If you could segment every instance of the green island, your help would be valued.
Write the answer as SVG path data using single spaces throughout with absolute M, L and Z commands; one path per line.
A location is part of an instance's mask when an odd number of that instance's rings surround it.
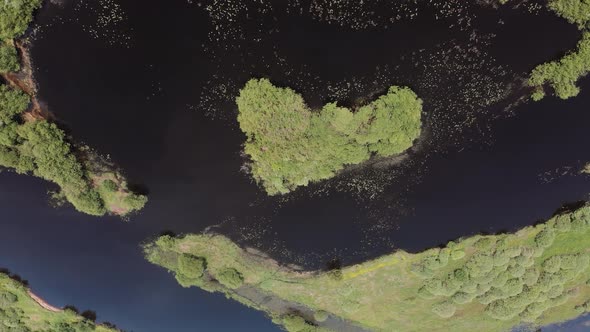
M 578 43 L 577 50 L 567 54 L 560 59 L 542 64 L 533 69 L 526 84 L 534 89 L 531 98 L 536 101 L 543 99 L 546 94 L 546 87 L 550 86 L 553 90 L 556 96 L 562 99 L 567 99 L 578 95 L 580 89 L 576 84 L 579 79 L 587 75 L 590 70 L 590 31 L 588 31 L 590 18 L 590 2 L 583 0 L 549 0 L 547 5 L 549 9 L 572 24 L 576 24 L 582 32 L 582 38 Z
M 113 164 L 101 157 L 88 147 L 75 145 L 65 132 L 50 120 L 51 115 L 41 107 L 36 97 L 36 90 L 28 53 L 24 43 L 18 40 L 25 32 L 33 17 L 33 13 L 41 4 L 42 0 L 23 0 L 16 4 L 7 0 L 0 4 L 0 74 L 5 82 L 0 84 L 0 167 L 12 169 L 21 174 L 31 174 L 57 184 L 61 190 L 51 195 L 57 203 L 69 202 L 79 211 L 90 215 L 99 216 L 110 214 L 124 216 L 143 208 L 147 201 L 147 197 L 133 192 L 129 189 L 126 180 Z
M 406 87 L 391 86 L 386 93 L 370 103 L 352 110 L 333 103 L 325 104 L 320 111 L 311 111 L 300 95 L 291 89 L 276 87 L 268 79 L 252 79 L 242 88 L 236 101 L 238 106 L 238 119 L 241 130 L 248 136 L 243 150 L 250 158 L 249 169 L 255 180 L 261 184 L 269 195 L 283 194 L 313 182 L 331 178 L 347 165 L 363 163 L 374 155 L 385 157 L 399 154 L 410 148 L 421 132 L 421 120 L 422 102 L 413 91 Z
M 31 292 L 27 286 L 16 277 L 0 271 L 0 332 L 88 332 L 92 331 L 101 332 L 114 332 L 119 331 L 113 324 L 105 323 L 99 325 L 94 322 L 96 314 L 94 312 L 88 311 L 78 314 L 75 308 L 71 307 L 64 309 L 56 308 L 48 304 Z
M 211 292 L 219 292 L 250 307 L 263 311 L 288 331 L 324 331 L 339 330 L 330 325 L 342 321 L 361 330 L 380 331 L 507 331 L 516 326 L 524 325 L 535 327 L 568 320 L 590 311 L 590 204 L 586 203 L 572 210 L 558 213 L 544 223 L 524 228 L 513 234 L 477 235 L 450 242 L 444 247 L 430 249 L 416 254 L 400 251 L 359 264 L 329 271 L 304 271 L 281 265 L 256 250 L 241 248 L 224 236 L 212 234 L 188 235 L 176 237 L 162 236 L 143 246 L 147 260 L 172 272 L 183 287 L 195 286 Z

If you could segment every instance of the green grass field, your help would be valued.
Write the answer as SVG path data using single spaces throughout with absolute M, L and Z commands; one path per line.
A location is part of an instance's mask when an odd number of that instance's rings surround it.
M 475 236 L 451 242 L 444 248 L 436 248 L 415 254 L 400 251 L 360 264 L 332 271 L 295 271 L 283 266 L 263 255 L 241 248 L 221 235 L 188 235 L 176 238 L 164 236 L 144 246 L 147 260 L 170 270 L 184 287 L 197 286 L 209 291 L 219 291 L 252 307 L 266 311 L 279 325 L 284 322 L 277 314 L 243 298 L 240 291 L 244 287 L 254 287 L 262 293 L 304 306 L 317 312 L 325 312 L 370 330 L 379 331 L 507 331 L 518 325 L 539 326 L 571 319 L 590 309 L 590 288 L 587 284 L 590 278 L 590 254 L 590 206 L 586 205 L 575 211 L 555 216 L 543 224 L 527 227 L 513 234 Z M 228 287 L 218 281 L 221 272 L 232 268 L 240 275 L 240 284 Z M 323 324 L 312 318 L 306 318 L 307 323 L 303 329 L 288 328 L 291 331 L 312 331 Z M 190 269 L 189 260 L 199 261 L 199 267 L 196 273 Z
M 68 309 L 64 310 L 53 308 L 54 309 L 45 308 L 34 299 L 29 293 L 28 288 L 21 283 L 12 279 L 4 273 L 0 273 L 0 332 L 87 332 L 91 331 L 102 332 L 114 332 L 119 330 L 101 325 L 97 325 L 93 322 Z

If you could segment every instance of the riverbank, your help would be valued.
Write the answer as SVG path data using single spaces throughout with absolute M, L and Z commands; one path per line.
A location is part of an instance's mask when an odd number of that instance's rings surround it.
M 175 275 L 180 284 L 186 287 L 196 286 L 211 292 L 223 292 L 229 297 L 253 308 L 264 311 L 278 324 L 285 325 L 285 318 L 295 315 L 304 319 L 306 329 L 286 329 L 290 331 L 341 330 L 325 323 L 340 320 L 351 328 L 381 331 L 470 331 L 476 328 L 487 331 L 506 331 L 521 324 L 536 327 L 572 319 L 590 309 L 590 286 L 586 283 L 590 278 L 590 256 L 586 250 L 590 245 L 590 205 L 578 204 L 576 209 L 557 214 L 543 224 L 527 227 L 513 234 L 479 235 L 450 242 L 444 248 L 435 248 L 416 254 L 400 251 L 360 264 L 342 268 L 335 266 L 330 271 L 302 271 L 284 266 L 260 254 L 255 255 L 221 235 L 203 234 L 177 237 L 163 236 L 145 246 L 146 259 L 167 269 Z M 186 263 L 193 260 L 202 262 L 200 274 L 188 275 L 192 265 Z M 234 269 L 235 282 L 229 283 L 225 279 L 227 269 Z M 321 321 L 313 317 L 321 311 L 328 319 Z M 278 306 L 268 305 L 275 299 Z

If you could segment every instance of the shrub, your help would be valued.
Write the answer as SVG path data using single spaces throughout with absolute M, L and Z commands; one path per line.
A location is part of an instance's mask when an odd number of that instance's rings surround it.
M 553 299 L 563 294 L 564 289 L 563 285 L 559 284 L 560 285 L 556 285 L 550 288 L 546 293 L 547 298 L 552 299 Z
M 503 293 L 507 296 L 514 296 L 520 294 L 523 290 L 523 285 L 524 287 L 522 280 L 517 278 L 513 278 L 513 279 L 508 280 L 504 286 L 502 288 Z
M 243 150 L 251 159 L 250 171 L 255 180 L 261 184 L 269 195 L 283 194 L 312 182 L 331 178 L 346 165 L 359 163 L 369 159 L 372 155 L 389 156 L 401 153 L 411 147 L 414 140 L 421 134 L 421 120 L 422 102 L 409 88 L 392 86 L 387 94 L 353 112 L 334 103 L 327 104 L 318 112 L 312 112 L 305 103 L 300 95 L 291 89 L 275 87 L 268 79 L 252 79 L 241 89 L 236 101 L 238 108 L 238 121 L 241 129 L 247 137 Z
M 206 266 L 206 262 L 205 258 L 199 257 L 194 256 L 189 254 L 184 253 L 178 256 L 178 262 L 179 272 L 186 277 L 191 279 L 198 278 L 202 277 Z
M 479 276 L 484 275 L 492 270 L 494 266 L 492 256 L 482 253 L 478 253 L 473 255 L 465 265 L 468 271 L 471 276 Z
M 111 179 L 107 179 L 102 182 L 102 187 L 107 190 L 107 191 L 112 193 L 117 192 L 119 188 L 118 187 L 116 183 L 112 180 Z
M 552 256 L 544 261 L 542 264 L 542 268 L 547 272 L 552 273 L 554 273 L 560 270 L 561 264 L 561 257 L 559 256 Z
M 503 272 L 502 272 L 492 280 L 491 284 L 492 286 L 500 288 L 504 286 L 508 280 L 512 278 L 512 276 L 509 272 L 505 271 Z
M 578 95 L 580 90 L 576 85 L 577 81 L 582 77 L 586 75 L 590 69 L 590 40 L 590 33 L 584 32 L 575 52 L 570 53 L 558 60 L 542 64 L 533 69 L 530 76 L 528 84 L 540 91 L 544 85 L 548 84 L 553 88 L 556 95 L 563 100 Z M 543 94 L 537 93 L 536 95 L 540 97 Z
M 454 315 L 456 311 L 456 306 L 449 302 L 442 302 L 440 303 L 434 304 L 432 307 L 432 312 L 433 312 L 442 318 L 449 318 L 453 316 Z
M 0 29 L 0 39 L 12 39 L 21 36 L 26 30 L 31 21 L 32 21 L 33 11 L 39 7 L 41 3 L 41 0 L 19 0 L 17 4 L 9 1 L 3 1 L 0 5 Z
M 322 322 L 326 321 L 329 316 L 328 312 L 321 310 L 314 312 L 314 319 L 318 322 Z
M 414 264 L 410 267 L 410 271 L 415 275 L 423 279 L 428 279 L 434 276 L 434 271 L 425 267 L 423 264 Z
M 494 266 L 503 266 L 509 263 L 510 258 L 506 253 L 506 252 L 502 250 L 494 252 L 493 261 Z
M 557 217 L 554 228 L 559 232 L 567 232 L 571 230 L 571 219 L 569 215 L 562 215 Z
M 286 330 L 290 332 L 295 332 L 304 331 L 308 326 L 308 325 L 304 318 L 300 316 L 292 314 L 288 314 L 290 315 L 286 315 L 282 318 L 282 322 Z
M 424 299 L 431 299 L 435 298 L 435 295 L 430 292 L 426 286 L 421 286 L 423 287 L 419 288 L 417 292 L 418 296 Z
M 531 268 L 526 269 L 524 274 L 522 277 L 524 284 L 530 286 L 537 283 L 540 274 L 539 270 L 534 267 L 529 267 Z
M 465 257 L 465 253 L 464 251 L 459 249 L 456 249 L 451 252 L 451 259 L 453 260 L 457 260 L 461 259 Z
M 460 269 L 456 269 L 453 273 L 452 278 L 460 283 L 462 283 L 466 282 L 469 278 L 468 272 L 464 269 L 462 268 L 458 268 Z
M 9 72 L 15 72 L 20 70 L 20 66 L 18 57 L 17 52 L 15 47 L 6 43 L 0 42 L 0 72 L 4 73 Z
M 18 299 L 17 295 L 11 292 L 3 290 L 4 291 L 0 291 L 0 308 L 6 308 L 15 303 L 19 300 Z
M 474 243 L 474 247 L 480 250 L 489 250 L 495 243 L 495 239 L 494 239 L 491 237 L 482 237 Z
M 507 272 L 511 275 L 516 278 L 519 278 L 523 276 L 526 270 L 525 266 L 519 265 L 508 266 Z
M 472 294 L 464 292 L 458 292 L 454 294 L 451 299 L 454 303 L 459 304 L 463 304 L 471 302 L 475 298 L 475 294 Z
M 216 275 L 217 280 L 223 285 L 231 289 L 239 288 L 243 283 L 244 280 L 242 274 L 234 268 L 226 268 Z
M 554 233 L 553 229 L 546 227 L 536 235 L 534 240 L 536 245 L 541 248 L 546 248 L 552 245 L 553 242 L 555 237 L 555 233 Z

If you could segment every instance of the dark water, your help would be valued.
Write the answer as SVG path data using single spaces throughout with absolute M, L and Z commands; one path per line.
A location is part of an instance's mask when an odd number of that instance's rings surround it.
M 588 151 L 590 123 L 590 83 L 583 79 L 581 96 L 566 102 L 553 99 L 506 108 L 522 94 L 520 80 L 535 64 L 551 59 L 574 47 L 580 32 L 543 10 L 530 14 L 526 8 L 497 10 L 451 1 L 420 4 L 418 16 L 391 23 L 389 1 L 378 1 L 362 15 L 348 9 L 336 10 L 336 16 L 325 16 L 309 10 L 309 2 L 285 2 L 223 1 L 208 12 L 208 2 L 174 1 L 67 1 L 60 7 L 48 4 L 38 15 L 32 50 L 41 97 L 75 137 L 114 159 L 132 181 L 148 189 L 151 199 L 146 209 L 126 223 L 114 218 L 92 218 L 67 209 L 53 209 L 47 205 L 46 190 L 52 187 L 39 179 L 1 173 L 0 205 L 4 214 L 0 236 L 0 264 L 28 278 L 37 294 L 58 306 L 71 303 L 98 311 L 99 318 L 133 331 L 274 331 L 278 329 L 261 314 L 225 299 L 196 289 L 183 289 L 164 271 L 142 260 L 139 243 L 163 231 L 198 232 L 212 225 L 241 243 L 255 246 L 282 260 L 318 269 L 335 257 L 348 264 L 401 248 L 414 252 L 464 235 L 517 229 L 551 215 L 561 204 L 588 198 L 589 177 L 575 175 L 585 161 L 590 160 Z M 285 197 L 269 198 L 240 171 L 242 135 L 235 122 L 233 99 L 241 85 L 251 76 L 264 76 L 302 92 L 312 106 L 336 99 L 347 105 L 361 97 L 382 92 L 390 84 L 408 84 L 425 100 L 425 134 L 419 146 L 401 164 L 390 160 L 347 171 L 333 180 L 307 187 Z M 456 10 L 442 12 L 443 3 Z

